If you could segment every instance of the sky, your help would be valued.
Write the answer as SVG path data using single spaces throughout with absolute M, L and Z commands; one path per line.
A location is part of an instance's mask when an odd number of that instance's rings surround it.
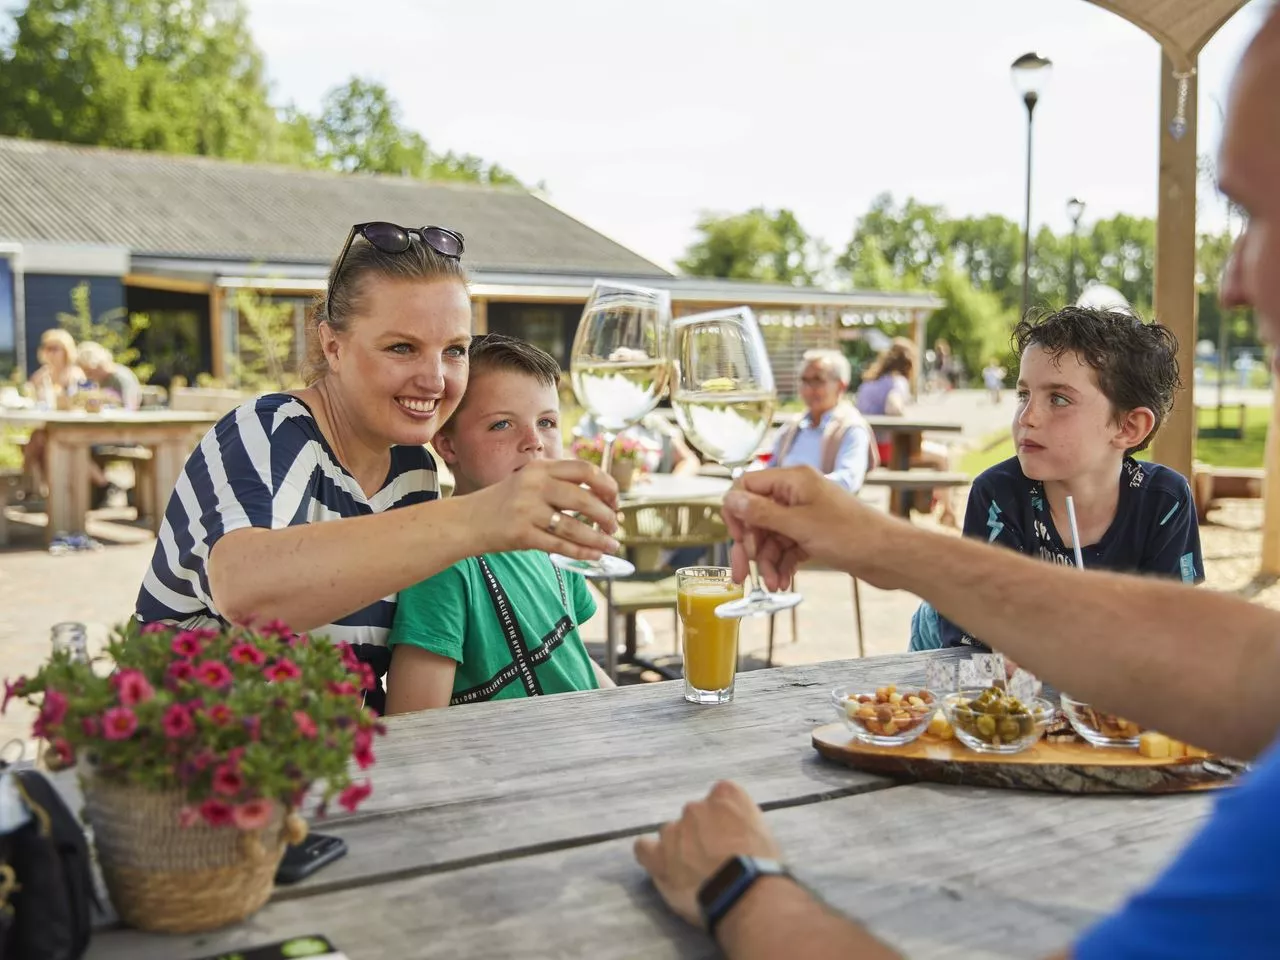
M 1155 216 L 1160 47 L 1139 29 L 1083 0 L 433 0 L 249 0 L 251 30 L 266 59 L 273 100 L 316 112 L 325 93 L 355 73 L 385 84 L 400 103 L 405 124 L 421 132 L 434 149 L 473 152 L 513 170 L 525 183 L 545 182 L 548 199 L 559 208 L 668 268 L 696 237 L 695 223 L 702 213 L 729 214 L 758 206 L 791 208 L 806 228 L 840 253 L 873 199 L 882 192 L 943 205 L 951 215 L 997 213 L 1023 221 L 1026 112 L 1010 81 L 1009 64 L 1023 52 L 1036 51 L 1054 61 L 1053 75 L 1035 113 L 1033 222 L 1068 231 L 1067 199 L 1085 200 L 1084 224 L 1122 212 Z M 1266 0 L 1253 0 L 1210 43 L 1200 58 L 1199 152 L 1215 154 L 1231 72 L 1265 12 Z M 1220 228 L 1226 221 L 1221 200 L 1202 189 L 1201 228 Z

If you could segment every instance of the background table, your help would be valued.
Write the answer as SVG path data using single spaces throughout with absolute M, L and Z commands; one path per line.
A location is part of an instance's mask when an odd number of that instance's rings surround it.
M 736 703 L 715 709 L 684 704 L 678 682 L 462 707 L 392 719 L 372 773 L 376 791 L 359 813 L 318 824 L 318 829 L 345 837 L 351 853 L 299 885 L 278 889 L 272 902 L 244 924 L 203 936 L 168 937 L 123 930 L 100 931 L 90 949 L 89 958 L 188 958 L 310 933 L 324 933 L 352 957 L 681 957 L 718 955 L 704 935 L 669 915 L 631 855 L 633 837 L 653 831 L 720 778 L 735 778 L 763 805 L 791 864 L 812 888 L 914 958 L 1038 957 L 1060 948 L 1153 875 L 1201 822 L 1212 802 L 1205 796 L 1091 798 L 897 783 L 825 762 L 809 746 L 812 727 L 835 718 L 827 696 L 838 683 L 868 688 L 891 681 L 920 682 L 927 659 L 960 655 L 945 651 L 757 671 L 739 676 Z
M 142 446 L 151 450 L 152 458 L 143 502 L 149 502 L 152 527 L 158 532 L 167 500 L 189 455 L 203 434 L 219 417 L 218 413 L 201 411 L 110 411 L 94 414 L 78 411 L 0 410 L 0 424 L 45 429 L 47 436 L 48 521 L 45 538 L 50 541 L 59 532 L 82 532 L 85 528 L 85 518 L 89 508 L 91 448 L 97 445 Z

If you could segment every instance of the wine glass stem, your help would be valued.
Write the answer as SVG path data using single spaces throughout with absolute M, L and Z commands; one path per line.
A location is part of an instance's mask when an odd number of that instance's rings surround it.
M 616 432 L 602 431 L 602 435 L 604 442 L 601 467 L 602 471 L 607 474 L 611 471 L 614 449 L 618 434 Z
M 748 531 L 744 539 L 744 545 L 748 561 L 748 567 L 752 583 L 751 595 L 761 595 L 766 593 L 761 583 L 755 556 L 755 539 L 752 533 Z M 745 465 L 738 465 L 731 468 L 731 481 L 736 484 L 745 472 Z

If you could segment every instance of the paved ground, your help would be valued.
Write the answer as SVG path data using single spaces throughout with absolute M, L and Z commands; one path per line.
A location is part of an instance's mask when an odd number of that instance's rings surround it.
M 129 616 L 154 543 L 149 532 L 125 523 L 130 511 L 102 512 L 91 517 L 89 533 L 107 545 L 100 552 L 54 557 L 43 549 L 41 517 L 9 512 L 16 528 L 13 546 L 0 552 L 0 677 L 12 677 L 35 669 L 48 652 L 50 625 L 63 620 L 82 621 L 90 625 L 91 640 L 101 643 L 108 626 Z M 849 578 L 836 572 L 803 573 L 798 585 L 806 600 L 798 610 L 799 638 L 793 643 L 789 616 L 780 617 L 774 661 L 789 664 L 856 656 Z M 1215 515 L 1216 523 L 1204 530 L 1204 546 L 1211 587 L 1239 592 L 1280 608 L 1280 586 L 1253 582 L 1260 546 L 1261 504 L 1257 501 L 1238 501 Z M 910 617 L 918 602 L 908 594 L 878 591 L 864 584 L 861 591 L 867 654 L 903 651 L 907 645 Z M 964 422 L 966 442 L 981 438 L 1009 423 L 1013 412 L 1011 393 L 996 408 L 980 392 L 966 391 L 924 401 L 919 412 Z M 641 653 L 657 656 L 671 652 L 674 646 L 671 615 L 660 611 L 648 617 L 655 638 Z M 749 621 L 743 625 L 742 646 L 749 667 L 761 664 L 766 646 L 765 621 Z M 27 733 L 30 718 L 19 708 L 0 718 L 0 743 Z M 601 650 L 604 634 L 603 617 L 599 614 L 583 628 L 587 643 Z

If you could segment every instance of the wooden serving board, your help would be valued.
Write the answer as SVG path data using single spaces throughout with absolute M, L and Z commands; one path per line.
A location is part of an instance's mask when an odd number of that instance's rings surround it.
M 878 747 L 853 740 L 846 726 L 839 722 L 814 729 L 812 743 L 822 756 L 857 769 L 893 777 L 963 785 L 1082 794 L 1113 793 L 1161 794 L 1212 789 L 1232 783 L 1231 773 L 1212 762 L 1207 769 L 1203 759 L 1149 759 L 1135 751 L 1099 748 L 1086 743 L 1039 742 L 1024 752 L 1007 755 L 976 753 L 955 740 L 937 740 L 927 734 L 903 747 Z

